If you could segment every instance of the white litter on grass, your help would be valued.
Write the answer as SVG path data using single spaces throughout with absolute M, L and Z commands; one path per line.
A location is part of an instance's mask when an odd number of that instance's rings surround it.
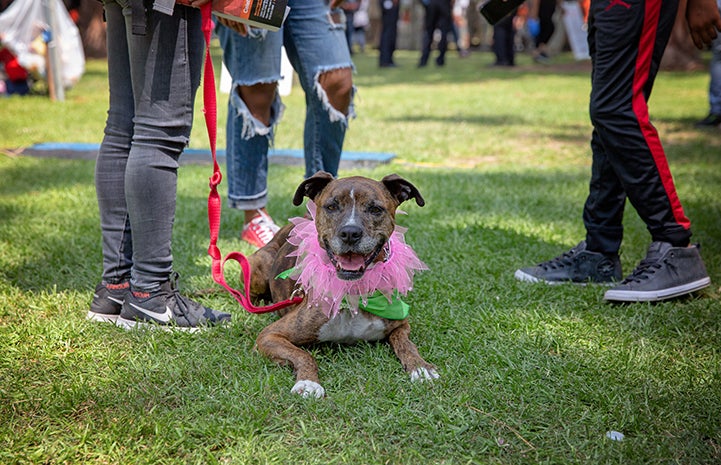
M 609 439 L 616 441 L 623 441 L 625 437 L 623 433 L 616 431 L 609 431 L 607 432 L 606 433 L 606 437 Z

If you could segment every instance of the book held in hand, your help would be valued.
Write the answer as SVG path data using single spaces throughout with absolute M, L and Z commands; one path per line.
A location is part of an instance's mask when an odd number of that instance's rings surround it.
M 272 31 L 276 31 L 281 27 L 289 9 L 287 6 L 287 0 L 213 0 L 212 5 L 213 14 L 226 19 L 243 23 L 253 27 L 257 27 L 267 29 Z
M 273 31 L 277 31 L 282 25 L 290 9 L 287 5 L 287 0 L 212 0 L 212 12 L 217 16 L 233 21 L 242 23 L 252 27 L 264 28 Z M 189 0 L 176 0 L 177 4 L 190 5 Z

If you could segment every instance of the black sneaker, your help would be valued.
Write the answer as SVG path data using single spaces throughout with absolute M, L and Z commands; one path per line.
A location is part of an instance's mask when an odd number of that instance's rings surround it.
M 647 301 L 659 301 L 687 294 L 704 288 L 710 285 L 710 279 L 700 255 L 698 245 L 693 245 L 689 247 L 673 247 L 670 243 L 662 242 L 653 242 L 650 246 L 646 256 L 636 268 L 632 274 L 625 279 L 617 286 L 607 291 L 604 296 L 605 300 L 630 302 Z
M 622 279 L 622 270 L 618 254 L 606 255 L 596 252 L 586 251 L 586 241 L 581 241 L 577 246 L 557 257 L 535 266 L 516 270 L 515 275 L 516 279 L 527 282 L 544 282 L 549 284 L 570 283 L 584 284 L 591 283 L 613 283 Z
M 97 285 L 94 294 L 89 310 L 86 316 L 87 320 L 95 321 L 115 323 L 120 314 L 123 303 L 129 291 L 129 281 L 126 280 L 116 284 L 107 283 L 103 281 Z
M 229 322 L 231 318 L 231 314 L 215 311 L 179 294 L 176 286 L 177 274 L 174 274 L 170 279 L 162 284 L 159 290 L 151 292 L 140 291 L 131 289 L 126 298 L 116 324 L 127 329 L 144 326 L 149 326 L 155 328 L 174 329 L 192 332 L 201 328 Z
M 696 127 L 716 127 L 721 126 L 721 115 L 712 113 L 709 113 L 704 119 L 697 122 L 695 124 Z

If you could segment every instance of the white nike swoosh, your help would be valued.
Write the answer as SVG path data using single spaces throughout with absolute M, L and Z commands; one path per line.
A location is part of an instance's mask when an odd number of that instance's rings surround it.
M 163 323 L 167 323 L 173 318 L 173 314 L 171 309 L 166 306 L 164 313 L 158 313 L 151 311 L 145 309 L 137 305 L 130 303 L 133 308 L 146 315 L 154 319 Z
M 122 299 L 118 299 L 109 296 L 108 299 L 111 301 L 121 305 L 124 303 Z

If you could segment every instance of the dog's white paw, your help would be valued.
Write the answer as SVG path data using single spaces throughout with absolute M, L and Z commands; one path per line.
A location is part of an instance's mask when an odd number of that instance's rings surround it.
M 432 368 L 428 369 L 424 367 L 419 367 L 412 371 L 410 375 L 412 382 L 418 382 L 430 381 L 434 379 L 438 379 L 439 375 L 436 370 Z
M 313 381 L 307 380 L 298 380 L 291 390 L 291 393 L 298 394 L 305 398 L 312 397 L 321 398 L 325 396 L 325 391 L 323 387 L 319 384 Z

